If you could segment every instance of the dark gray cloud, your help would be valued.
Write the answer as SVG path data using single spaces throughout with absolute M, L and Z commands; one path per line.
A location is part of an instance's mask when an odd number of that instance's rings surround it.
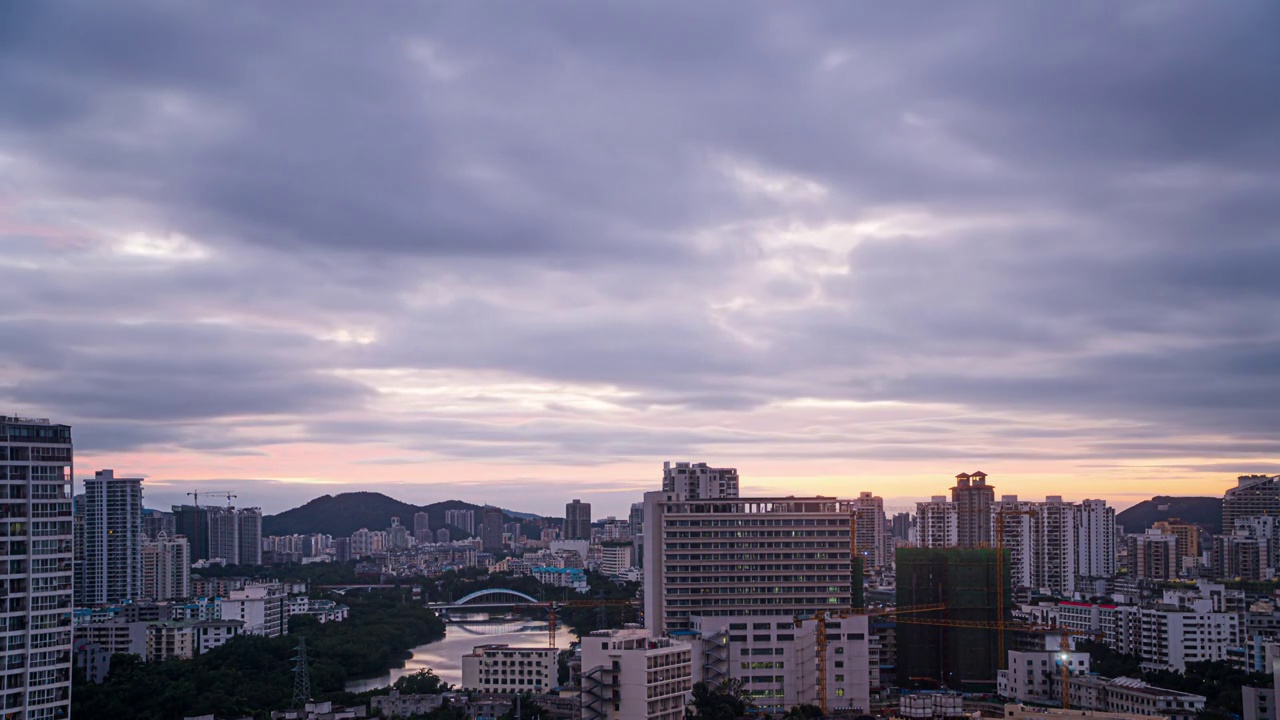
M 732 456 L 966 460 L 988 454 L 1048 461 L 1201 457 L 1196 467 L 1280 460 L 1264 434 L 1280 423 L 1280 284 L 1280 84 L 1280 11 L 1272 4 L 1127 3 L 1062 6 L 982 3 L 808 6 L 743 3 L 542 4 L 492 10 L 473 4 L 362 7 L 128 2 L 105 7 L 14 2 L 0 14 L 0 191 L 0 402 L 82 423 L 90 449 L 245 454 L 288 441 L 387 445 L 364 464 L 436 457 L 574 465 L 712 451 Z

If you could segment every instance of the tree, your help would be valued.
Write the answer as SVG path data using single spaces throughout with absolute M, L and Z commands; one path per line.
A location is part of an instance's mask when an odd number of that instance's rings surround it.
M 820 707 L 812 704 L 801 704 L 791 708 L 782 716 L 784 720 L 813 720 L 823 717 L 823 713 Z
M 713 687 L 704 681 L 696 683 L 692 690 L 693 700 L 692 705 L 695 716 L 701 720 L 734 720 L 745 715 L 752 704 L 740 680 L 731 679 L 718 686 Z
M 448 692 L 453 689 L 451 685 L 443 681 L 429 668 L 415 673 L 402 676 L 395 681 L 392 687 L 403 694 L 412 694 L 433 695 Z

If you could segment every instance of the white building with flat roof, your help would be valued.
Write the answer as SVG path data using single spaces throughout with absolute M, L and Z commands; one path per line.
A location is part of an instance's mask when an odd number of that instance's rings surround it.
M 666 638 L 651 638 L 645 630 L 638 628 L 621 629 L 595 631 L 581 640 L 582 666 L 581 717 L 585 720 L 683 720 L 687 701 L 693 685 L 693 653 L 690 644 Z
M 475 647 L 472 652 L 462 657 L 462 689 L 467 690 L 504 693 L 517 693 L 522 692 L 541 693 L 549 691 L 556 686 L 558 668 L 557 661 L 557 649 L 553 647 L 515 647 L 505 644 L 489 644 Z

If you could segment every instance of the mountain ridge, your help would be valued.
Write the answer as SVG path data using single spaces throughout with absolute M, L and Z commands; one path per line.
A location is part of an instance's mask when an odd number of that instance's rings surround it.
M 322 495 L 298 507 L 263 517 L 263 536 L 321 533 L 336 536 L 348 536 L 360 529 L 384 530 L 391 525 L 391 517 L 397 517 L 412 532 L 415 513 L 427 512 L 432 530 L 444 527 L 445 510 L 467 509 L 476 511 L 476 525 L 478 530 L 481 520 L 480 514 L 484 506 L 457 500 L 446 500 L 419 506 L 404 502 L 378 492 L 370 491 L 354 491 L 333 495 Z M 503 510 L 504 522 L 524 522 L 541 517 L 533 514 Z
M 1223 499 L 1219 497 L 1187 496 L 1156 496 L 1148 500 L 1143 501 L 1117 514 L 1115 522 L 1125 528 L 1126 533 L 1140 533 L 1158 521 L 1174 518 L 1207 527 L 1215 534 L 1221 532 Z

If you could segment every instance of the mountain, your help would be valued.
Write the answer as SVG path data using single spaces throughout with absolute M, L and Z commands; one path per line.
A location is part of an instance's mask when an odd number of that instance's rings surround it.
M 1126 533 L 1139 533 L 1152 526 L 1153 522 L 1175 518 L 1207 527 L 1214 533 L 1221 533 L 1222 497 L 1191 497 L 1157 496 L 1150 500 L 1144 501 L 1117 514 L 1116 521 L 1125 528 Z
M 412 531 L 415 513 L 428 512 L 431 529 L 444 527 L 445 510 L 466 509 L 475 511 L 477 531 L 480 524 L 483 507 L 462 501 L 449 500 L 418 507 L 376 492 L 363 491 L 321 496 L 297 508 L 263 518 L 263 536 L 320 533 L 346 537 L 359 529 L 384 530 L 390 526 L 392 517 L 399 517 L 401 523 Z M 539 517 L 535 515 L 504 510 L 504 522 L 520 522 Z

